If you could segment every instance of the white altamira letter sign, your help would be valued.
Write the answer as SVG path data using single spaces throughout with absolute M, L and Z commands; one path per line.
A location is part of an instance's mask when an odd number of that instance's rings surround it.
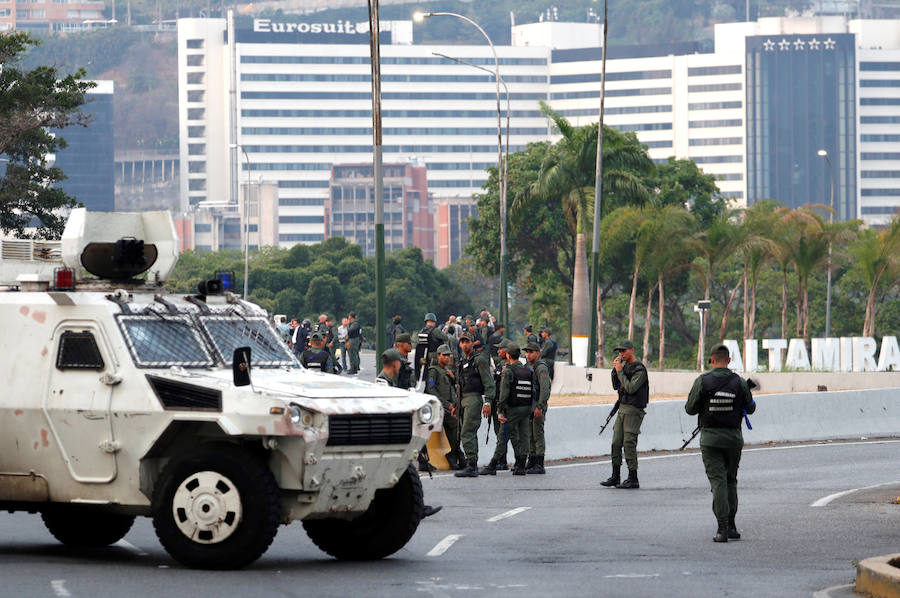
M 743 348 L 737 340 L 725 340 L 724 344 L 728 347 L 732 358 L 730 368 L 736 371 L 755 372 L 765 368 L 769 371 L 801 370 L 857 372 L 900 371 L 900 349 L 896 336 L 883 336 L 879 352 L 875 338 L 869 337 L 813 338 L 808 349 L 803 339 L 762 339 L 761 343 L 756 339 L 748 339 L 743 342 Z M 765 366 L 759 362 L 760 348 L 765 352 Z

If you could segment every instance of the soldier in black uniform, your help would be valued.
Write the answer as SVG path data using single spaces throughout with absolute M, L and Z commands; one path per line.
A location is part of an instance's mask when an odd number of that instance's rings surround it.
M 613 431 L 611 454 L 613 472 L 611 477 L 600 484 L 604 486 L 628 489 L 640 488 L 637 473 L 638 463 L 636 450 L 638 437 L 649 399 L 649 385 L 646 367 L 634 356 L 634 346 L 632 340 L 625 340 L 616 345 L 615 349 L 620 355 L 615 359 L 611 373 L 613 388 L 617 390 L 619 395 L 619 407 Z M 620 474 L 623 451 L 629 471 L 628 479 L 620 482 Z
M 717 531 L 713 541 L 722 542 L 740 539 L 741 535 L 736 528 L 735 518 L 738 506 L 737 487 L 737 473 L 743 445 L 741 424 L 744 413 L 753 414 L 756 406 L 746 381 L 729 369 L 730 355 L 728 348 L 721 343 L 712 348 L 709 360 L 714 369 L 698 377 L 691 390 L 685 408 L 689 415 L 698 415 L 701 429 L 700 443 L 701 453 L 713 495 L 713 510 L 717 520 Z
M 302 352 L 299 357 L 300 362 L 306 369 L 313 369 L 317 368 L 326 373 L 335 374 L 334 363 L 330 353 L 324 346 L 324 340 L 319 332 L 314 332 L 310 337 L 310 347 Z

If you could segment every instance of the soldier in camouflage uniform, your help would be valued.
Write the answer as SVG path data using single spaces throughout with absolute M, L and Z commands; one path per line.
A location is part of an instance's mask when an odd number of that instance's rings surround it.
M 548 367 L 545 362 L 540 359 L 540 347 L 534 343 L 530 343 L 525 346 L 526 359 L 528 364 L 533 369 L 533 384 L 537 387 L 538 395 L 535 407 L 531 416 L 531 433 L 528 462 L 526 466 L 526 474 L 544 474 L 545 436 L 545 423 L 550 393 L 551 381 Z
M 441 402 L 444 411 L 443 426 L 450 448 L 449 452 L 445 456 L 452 470 L 461 470 L 464 459 L 459 446 L 459 423 L 457 418 L 458 410 L 455 381 L 455 373 L 450 369 L 452 350 L 446 343 L 437 347 L 437 361 L 428 368 L 425 389 L 425 393 L 435 395 Z
M 500 385 L 498 405 L 498 419 L 503 424 L 507 424 L 509 438 L 512 442 L 515 455 L 515 467 L 512 475 L 525 475 L 530 433 L 530 417 L 534 399 L 531 369 L 519 362 L 520 348 L 514 343 L 508 343 L 506 347 L 507 359 L 507 366 L 503 372 Z M 492 459 L 492 464 L 497 462 Z

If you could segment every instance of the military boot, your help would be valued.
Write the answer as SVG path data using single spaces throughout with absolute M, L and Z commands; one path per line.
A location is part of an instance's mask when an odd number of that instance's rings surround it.
M 496 467 L 495 467 L 497 471 L 504 471 L 509 470 L 509 466 L 505 458 L 497 462 Z
M 534 456 L 530 467 L 526 467 L 526 474 L 545 474 L 544 461 L 544 456 Z
M 487 465 L 483 466 L 479 472 L 478 471 L 479 475 L 496 475 L 496 471 L 498 470 L 498 464 L 496 460 L 492 458 L 490 462 Z
M 636 489 L 640 488 L 636 470 L 629 470 L 628 478 L 623 482 L 617 485 L 616 487 L 622 489 Z
M 735 517 L 731 516 L 729 520 L 727 535 L 728 539 L 737 540 L 741 539 L 741 535 L 736 527 L 735 521 Z
M 459 471 L 455 472 L 454 477 L 470 477 L 477 478 L 479 474 L 477 463 L 477 460 L 473 459 L 467 459 L 465 468 Z
M 534 458 L 535 460 L 535 455 L 528 455 L 525 467 L 526 467 L 526 471 L 534 466 L 535 463 Z
M 526 468 L 525 468 L 527 457 L 525 456 L 517 456 L 515 460 L 515 465 L 512 475 L 519 475 L 523 476 L 526 475 Z
M 601 486 L 608 487 L 614 487 L 618 486 L 621 480 L 620 479 L 621 465 L 613 465 L 612 475 L 605 481 L 601 482 Z
M 713 541 L 717 543 L 724 543 L 728 541 L 728 519 L 722 519 L 718 521 L 718 526 L 716 534 L 714 537 Z
M 455 454 L 453 452 L 449 452 L 444 455 L 450 469 L 453 470 L 460 470 L 460 465 Z

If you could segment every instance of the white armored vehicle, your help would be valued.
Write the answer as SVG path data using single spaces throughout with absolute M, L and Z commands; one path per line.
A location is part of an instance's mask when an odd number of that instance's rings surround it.
M 191 567 L 225 569 L 243 567 L 261 556 L 274 539 L 278 526 L 298 519 L 319 548 L 340 559 L 378 559 L 396 552 L 412 537 L 423 514 L 422 485 L 412 464 L 431 433 L 440 429 L 442 409 L 433 397 L 302 369 L 275 332 L 262 309 L 229 292 L 230 278 L 226 275 L 201 283 L 198 295 L 171 295 L 162 289 L 177 260 L 177 240 L 168 212 L 132 214 L 91 213 L 79 208 L 72 213 L 61 242 L 0 240 L 0 380 L 0 510 L 39 512 L 50 532 L 65 545 L 102 546 L 117 542 L 128 532 L 136 516 L 150 516 L 161 544 L 175 559 Z

